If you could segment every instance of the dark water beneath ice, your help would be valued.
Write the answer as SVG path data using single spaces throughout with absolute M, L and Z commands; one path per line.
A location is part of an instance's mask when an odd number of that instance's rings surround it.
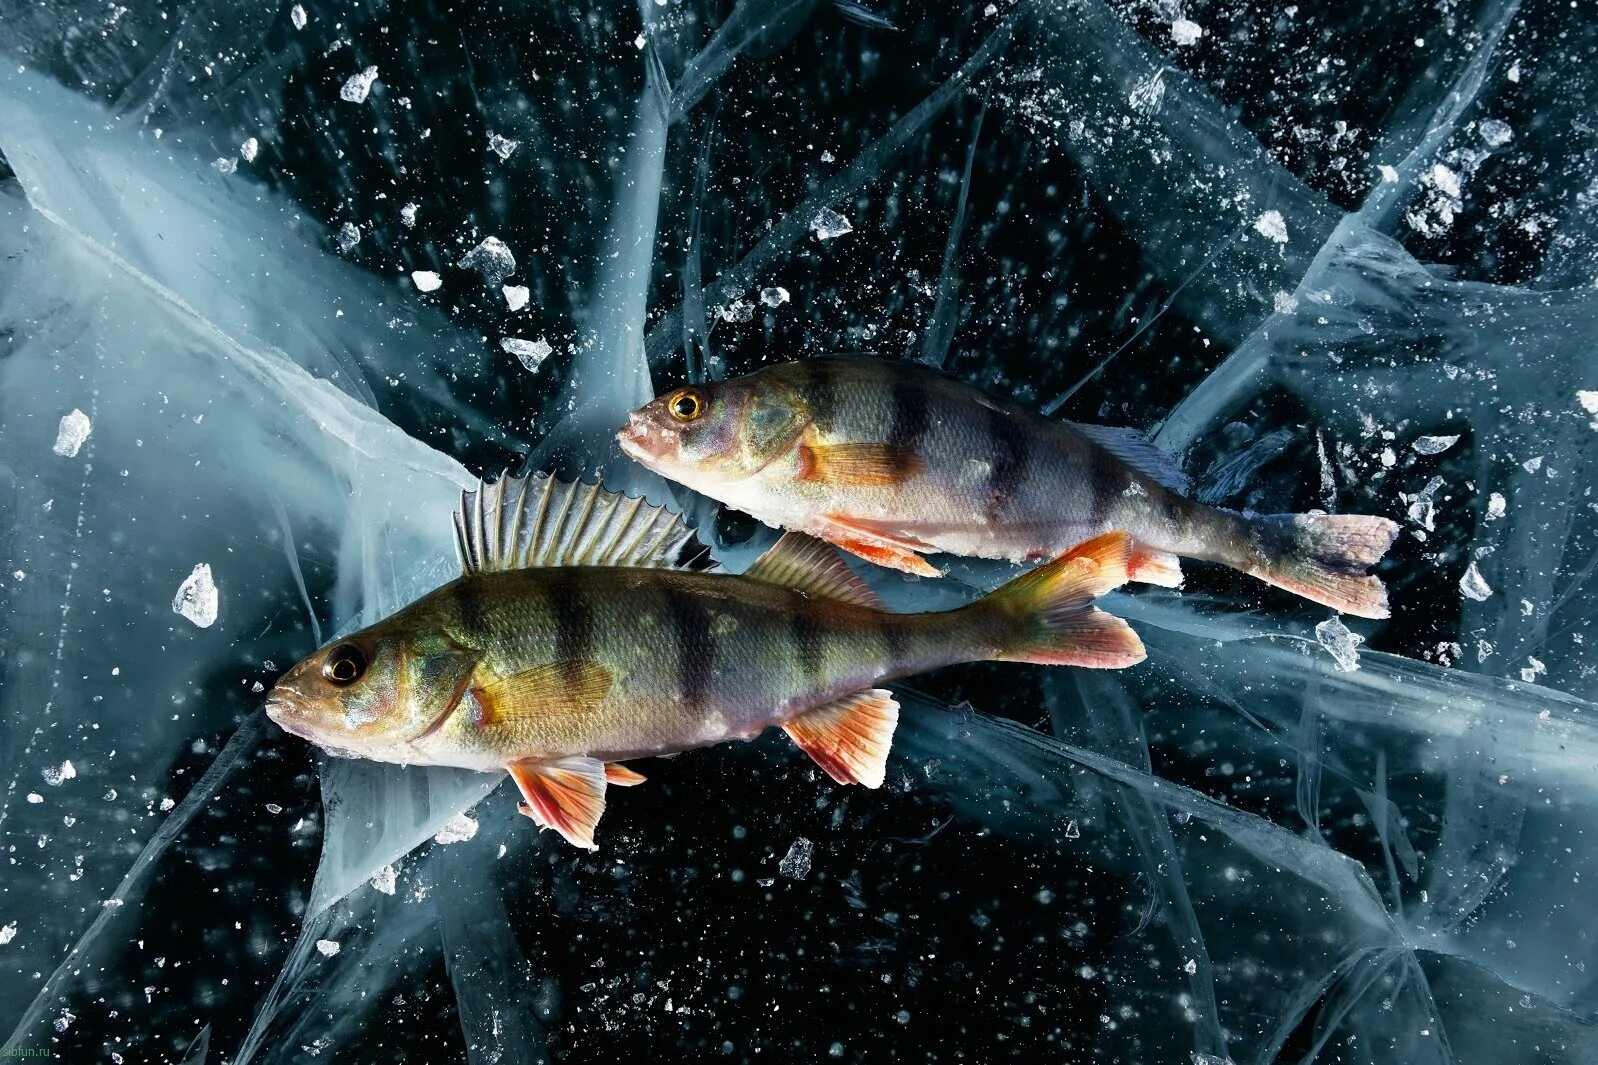
M 1497 1063 L 1598 1061 L 1598 740 L 1593 653 L 1598 351 L 1594 19 L 1554 2 L 1266 4 L 1171 0 L 871 5 L 895 30 L 828 3 L 348 4 L 156 6 L 0 1 L 0 590 L 0 1038 L 69 1061 L 919 1061 Z M 510 465 L 605 471 L 608 483 L 683 505 L 735 569 L 771 536 L 626 464 L 607 442 L 628 407 L 677 381 L 822 353 L 863 350 L 938 363 L 972 382 L 1075 419 L 1146 427 L 1225 506 L 1389 514 L 1406 527 L 1384 567 L 1395 617 L 1348 625 L 1365 640 L 1347 671 L 1315 635 L 1330 613 L 1221 570 L 1194 565 L 1182 594 L 1139 588 L 1112 599 L 1149 645 L 1149 662 L 1116 675 L 990 664 L 948 669 L 897 687 L 906 708 L 884 790 L 838 789 L 777 736 L 649 764 L 649 785 L 611 801 L 595 856 L 534 832 L 495 778 L 324 759 L 261 717 L 261 689 L 324 638 L 379 617 L 451 576 L 449 511 L 462 484 Z M 895 607 L 945 605 L 999 579 L 996 568 L 963 564 L 941 585 L 870 575 Z M 218 588 L 216 623 L 202 628 L 171 610 L 179 585 L 203 562 Z M 503 280 L 461 262 L 490 235 L 515 257 Z M 74 455 L 51 450 L 71 410 L 92 426 Z M 820 241 L 811 224 L 825 207 L 852 231 Z M 530 373 L 503 341 L 551 353 Z M 359 102 L 340 95 L 369 66 L 377 75 Z

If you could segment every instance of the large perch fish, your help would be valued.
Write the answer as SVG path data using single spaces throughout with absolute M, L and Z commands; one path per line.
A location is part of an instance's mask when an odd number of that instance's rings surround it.
M 508 477 L 464 496 L 455 527 L 464 575 L 368 628 L 325 647 L 290 670 L 269 693 L 267 712 L 284 729 L 338 753 L 382 761 L 510 772 L 526 801 L 522 812 L 579 846 L 591 848 L 609 784 L 632 785 L 644 779 L 618 763 L 751 737 L 777 724 L 837 782 L 880 786 L 899 706 L 881 682 L 953 663 L 986 659 L 1111 667 L 1142 661 L 1143 645 L 1124 621 L 1095 609 L 1091 600 L 1125 581 L 1130 542 L 1124 534 L 1108 534 L 958 610 L 913 615 L 892 614 L 829 546 L 788 533 L 742 575 L 684 569 L 677 564 L 692 537 L 676 514 L 598 488 L 566 484 L 541 476 L 532 481 Z
M 1388 617 L 1386 587 L 1365 569 L 1378 561 L 1396 536 L 1396 523 L 1375 516 L 1308 514 L 1258 515 L 1210 507 L 1186 497 L 1187 478 L 1137 430 L 1055 422 L 912 363 L 865 357 L 833 357 L 772 365 L 742 378 L 676 390 L 635 411 L 617 437 L 624 451 L 647 467 L 774 526 L 803 531 L 879 564 L 932 577 L 940 574 L 921 556 L 933 552 L 1021 561 L 1049 558 L 1110 529 L 1127 529 L 1134 538 L 1131 580 L 1175 587 L 1182 580 L 1178 556 L 1219 562 L 1319 603 L 1362 617 Z

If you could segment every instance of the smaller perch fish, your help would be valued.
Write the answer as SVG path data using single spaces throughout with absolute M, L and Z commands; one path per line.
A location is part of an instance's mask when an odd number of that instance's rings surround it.
M 753 737 L 776 724 L 837 782 L 881 785 L 899 706 L 881 682 L 954 663 L 987 659 L 1122 668 L 1144 659 L 1142 643 L 1124 621 L 1095 609 L 1091 600 L 1125 581 L 1130 542 L 1126 534 L 1108 534 L 964 607 L 943 613 L 892 614 L 830 547 L 798 534 L 786 534 L 742 575 L 684 569 L 679 562 L 692 537 L 678 515 L 634 499 L 541 476 L 531 481 L 511 477 L 464 495 L 455 530 L 464 575 L 368 628 L 328 645 L 290 670 L 268 694 L 267 713 L 284 729 L 340 754 L 390 762 L 509 772 L 525 800 L 521 811 L 578 846 L 591 848 L 608 786 L 644 782 L 621 762 Z
M 921 556 L 931 552 L 1022 561 L 1050 558 L 1109 529 L 1126 529 L 1134 538 L 1130 580 L 1174 587 L 1181 582 L 1179 556 L 1218 562 L 1327 606 L 1362 617 L 1388 617 L 1387 593 L 1381 581 L 1366 572 L 1390 547 L 1398 526 L 1386 518 L 1365 515 L 1251 514 L 1210 507 L 1186 497 L 1187 480 L 1171 460 L 1133 429 L 1055 422 L 913 363 L 867 357 L 828 357 L 773 365 L 741 378 L 675 390 L 635 411 L 617 437 L 623 451 L 650 469 L 775 526 L 806 532 L 881 565 L 927 576 L 941 575 Z

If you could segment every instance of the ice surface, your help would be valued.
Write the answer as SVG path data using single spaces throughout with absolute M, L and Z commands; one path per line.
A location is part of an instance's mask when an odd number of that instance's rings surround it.
M 1593 668 L 1598 231 L 1591 223 L 1591 28 L 1575 10 L 1488 3 L 1345 14 L 1311 5 L 1028 3 L 940 13 L 877 4 L 897 34 L 814 3 L 522 12 L 518 31 L 426 9 L 208 7 L 167 17 L 58 10 L 22 6 L 1 20 L 0 237 L 0 472 L 7 494 L 5 609 L 0 622 L 0 825 L 10 862 L 0 885 L 0 1008 L 8 1048 L 47 1045 L 62 1059 L 225 1057 L 227 1061 L 695 1059 L 746 1051 L 762 1060 L 991 1060 L 1467 1063 L 1592 1061 L 1598 1003 L 1590 886 L 1598 879 L 1598 679 Z M 776 736 L 651 764 L 648 785 L 613 796 L 594 858 L 532 830 L 494 776 L 319 758 L 262 719 L 259 694 L 290 661 L 452 576 L 448 513 L 461 487 L 527 455 L 665 497 L 667 488 L 616 459 L 608 434 L 656 386 L 749 369 L 764 359 L 861 348 L 919 359 L 1071 417 L 1150 427 L 1220 505 L 1377 512 L 1412 520 L 1388 564 L 1395 619 L 1349 625 L 1196 563 L 1183 594 L 1136 588 L 1108 601 L 1143 633 L 1150 662 L 1121 674 L 973 666 L 897 686 L 905 707 L 885 788 L 836 788 Z M 950 606 L 1010 571 L 961 563 L 940 583 L 868 574 L 897 607 Z M 166 610 L 175 585 L 203 559 L 227 600 L 206 629 Z M 734 569 L 769 540 L 683 496 Z M 422 300 L 412 266 L 450 263 L 483 277 Z M 510 332 L 562 351 L 532 377 L 500 353 Z M 93 424 L 68 462 L 50 454 L 65 410 Z M 806 240 L 823 209 L 847 220 L 848 241 Z

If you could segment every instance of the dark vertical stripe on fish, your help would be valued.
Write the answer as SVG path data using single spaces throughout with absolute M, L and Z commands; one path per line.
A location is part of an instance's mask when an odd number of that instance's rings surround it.
M 914 375 L 896 375 L 891 386 L 891 419 L 887 442 L 895 455 L 904 457 L 920 455 L 922 442 L 929 428 L 930 397 L 924 380 Z M 905 471 L 899 468 L 896 473 L 903 475 Z
M 804 691 L 815 692 L 823 689 L 825 660 L 824 634 L 809 610 L 795 597 L 789 617 L 789 638 L 798 680 L 802 680 Z
M 564 665 L 569 685 L 575 686 L 579 683 L 581 666 L 592 654 L 592 615 L 581 584 L 576 578 L 577 570 L 556 567 L 537 571 L 545 575 L 543 582 L 546 591 L 548 611 L 554 626 L 556 641 L 556 660 Z
M 482 642 L 487 636 L 483 605 L 474 580 L 463 579 L 455 582 L 453 590 L 453 598 L 458 620 L 463 635 L 475 642 Z
M 667 587 L 665 598 L 666 611 L 678 657 L 678 689 L 682 702 L 691 710 L 697 711 L 704 708 L 715 670 L 715 645 L 709 613 L 698 596 L 685 593 L 674 587 Z
M 1016 419 L 999 409 L 983 406 L 986 413 L 986 427 L 992 459 L 987 482 L 988 505 L 987 516 L 990 521 L 997 520 L 1001 511 L 1017 493 L 1025 478 L 1028 455 L 1028 446 L 1023 428 Z
M 881 611 L 878 617 L 879 631 L 885 667 L 894 669 L 909 663 L 909 634 L 902 618 L 886 611 Z
M 1088 478 L 1092 493 L 1090 516 L 1094 526 L 1104 526 L 1111 519 L 1119 500 L 1124 494 L 1130 482 L 1128 475 L 1119 460 L 1094 444 L 1088 447 Z
M 836 417 L 838 398 L 837 365 L 829 360 L 813 360 L 803 364 L 805 368 L 804 392 L 810 408 L 811 419 L 818 429 L 825 432 L 831 429 Z

